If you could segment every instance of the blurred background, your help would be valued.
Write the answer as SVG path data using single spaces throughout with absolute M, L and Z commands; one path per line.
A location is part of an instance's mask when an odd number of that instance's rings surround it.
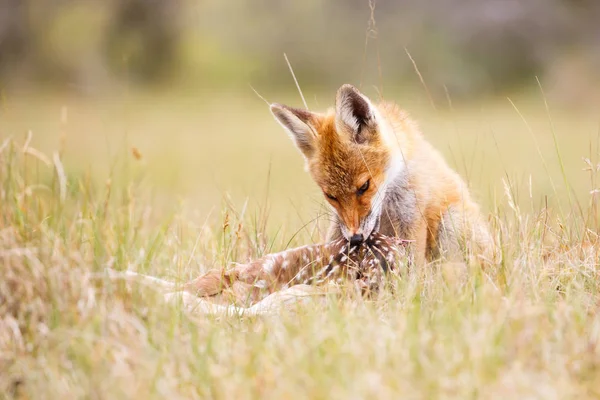
M 288 56 L 310 109 L 321 110 L 332 105 L 335 91 L 344 82 L 359 86 L 371 97 L 396 101 L 418 120 L 425 134 L 467 180 L 488 211 L 494 209 L 504 192 L 502 178 L 511 182 L 524 205 L 555 204 L 572 196 L 585 204 L 594 186 L 582 158 L 595 159 L 599 124 L 600 84 L 600 2 L 593 0 L 461 0 L 423 1 L 310 0 L 296 1 L 268 0 L 0 0 L 0 137 L 24 138 L 32 131 L 32 144 L 44 151 L 61 150 L 68 173 L 74 179 L 89 173 L 101 180 L 124 173 L 115 160 L 129 156 L 135 178 L 143 181 L 166 206 L 183 202 L 205 217 L 228 197 L 236 205 L 269 203 L 278 225 L 282 220 L 297 228 L 321 207 L 320 195 L 303 171 L 301 158 L 255 91 L 269 101 L 303 105 L 283 55 Z

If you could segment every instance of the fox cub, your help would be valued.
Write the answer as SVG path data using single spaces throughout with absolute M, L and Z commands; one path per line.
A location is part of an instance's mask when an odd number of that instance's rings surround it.
M 322 191 L 334 214 L 334 219 L 328 233 L 328 241 L 343 237 L 353 243 L 360 243 L 376 231 L 386 235 L 412 240 L 412 249 L 417 264 L 441 258 L 457 261 L 474 255 L 491 262 L 494 257 L 494 243 L 477 204 L 471 199 L 466 185 L 458 174 L 449 167 L 439 152 L 425 140 L 414 121 L 395 104 L 384 102 L 376 104 L 351 85 L 345 84 L 338 90 L 334 108 L 321 114 L 277 104 L 271 104 L 271 112 L 287 132 L 305 158 L 307 171 Z

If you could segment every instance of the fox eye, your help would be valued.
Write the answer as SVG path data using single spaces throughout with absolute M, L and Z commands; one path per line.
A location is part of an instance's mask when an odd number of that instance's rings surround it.
M 337 198 L 328 193 L 325 193 L 324 191 L 325 196 L 329 199 L 333 201 L 337 201 Z
M 363 194 L 368 190 L 370 182 L 370 180 L 367 180 L 357 191 L 357 195 L 359 196 Z

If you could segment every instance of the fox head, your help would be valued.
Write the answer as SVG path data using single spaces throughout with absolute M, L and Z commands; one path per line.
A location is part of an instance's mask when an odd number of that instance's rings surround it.
M 337 216 L 342 233 L 349 241 L 360 242 L 378 228 L 386 188 L 391 176 L 397 172 L 399 165 L 397 154 L 389 132 L 389 126 L 369 99 L 354 87 L 346 84 L 339 89 L 336 96 L 335 107 L 324 115 L 279 104 L 271 104 L 271 111 L 277 120 L 285 129 L 305 158 L 307 171 L 322 191 Z

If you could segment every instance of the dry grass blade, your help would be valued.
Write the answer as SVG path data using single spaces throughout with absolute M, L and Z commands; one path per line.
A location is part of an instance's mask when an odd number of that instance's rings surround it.
M 297 79 L 294 72 L 290 62 L 286 54 L 284 52 L 284 57 L 285 59 L 291 74 L 294 80 L 297 89 L 304 105 L 306 110 L 308 110 L 309 109 L 306 101 Z
M 0 250 L 0 257 L 17 256 L 21 256 L 26 257 L 38 252 L 38 248 L 27 247 L 23 247 L 25 248 L 12 248 L 8 249 Z
M 67 186 L 67 180 L 63 165 L 60 159 L 58 152 L 53 153 L 53 159 L 56 172 L 58 178 L 59 186 L 60 200 L 63 204 L 66 198 Z
M 26 140 L 23 146 L 23 152 L 25 152 L 29 146 L 33 136 L 33 134 L 31 130 L 29 130 L 28 133 Z
M 0 146 L 0 154 L 2 154 L 6 148 L 7 148 L 11 141 L 11 138 L 9 137 L 4 140 Z
M 272 104 L 266 100 L 251 84 L 250 87 L 252 90 L 256 95 L 259 98 L 269 106 Z
M 425 90 L 431 105 L 434 110 L 437 110 L 433 97 L 431 94 L 422 74 L 421 73 L 417 65 L 416 61 L 415 61 L 410 53 L 406 47 L 405 51 L 411 62 L 415 71 L 418 75 L 419 79 Z
M 52 166 L 52 162 L 50 160 L 45 154 L 38 150 L 32 147 L 28 146 L 23 150 L 24 154 L 30 155 L 42 162 L 48 167 Z

